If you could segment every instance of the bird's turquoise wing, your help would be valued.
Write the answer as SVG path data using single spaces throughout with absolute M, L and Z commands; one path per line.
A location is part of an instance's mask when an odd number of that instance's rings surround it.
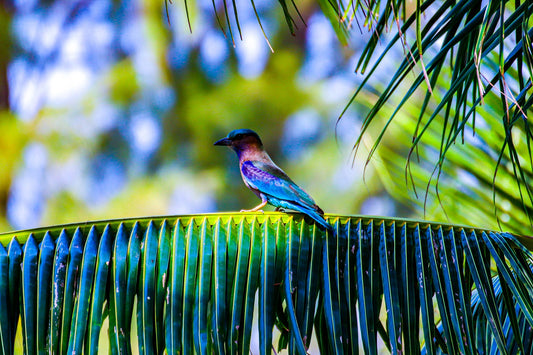
M 313 199 L 290 179 L 285 173 L 276 167 L 259 161 L 245 161 L 241 167 L 243 177 L 248 185 L 266 194 L 281 200 L 291 201 L 306 207 L 314 209 L 317 207 Z

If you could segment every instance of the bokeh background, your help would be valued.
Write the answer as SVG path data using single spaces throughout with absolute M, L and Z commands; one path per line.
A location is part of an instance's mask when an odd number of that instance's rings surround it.
M 357 109 L 350 110 L 336 127 L 336 121 L 360 79 L 353 71 L 355 58 L 364 40 L 363 35 L 352 36 L 349 47 L 340 44 L 329 21 L 309 2 L 299 7 L 307 25 L 300 21 L 293 37 L 275 2 L 260 0 L 255 3 L 274 53 L 272 53 L 248 1 L 237 1 L 242 41 L 233 22 L 234 47 L 228 29 L 219 29 L 210 0 L 189 4 L 191 34 L 182 2 L 168 4 L 168 19 L 163 2 L 149 1 L 21 1 L 5 5 L 2 22 L 2 62 L 7 68 L 8 99 L 0 123 L 2 132 L 1 229 L 6 230 L 89 220 L 151 215 L 200 213 L 251 208 L 260 201 L 242 185 L 234 152 L 212 145 L 234 128 L 251 128 L 259 133 L 273 159 L 329 213 L 396 215 L 399 207 L 386 193 L 370 168 L 366 173 L 366 184 L 362 179 L 361 164 L 352 166 L 352 147 L 360 124 Z M 402 209 L 400 214 L 409 215 L 411 211 Z
M 370 35 L 367 28 L 355 23 L 345 46 L 339 42 L 333 26 L 313 1 L 305 0 L 297 4 L 305 24 L 295 15 L 297 29 L 292 35 L 277 2 L 261 0 L 255 2 L 268 42 L 263 35 L 249 0 L 236 0 L 242 39 L 231 11 L 231 35 L 225 22 L 221 31 L 210 0 L 188 1 L 189 21 L 183 2 L 143 1 L 4 1 L 0 6 L 0 231 L 91 220 L 156 215 L 234 211 L 255 206 L 259 201 L 242 183 L 233 151 L 213 146 L 213 142 L 237 127 L 257 130 L 273 159 L 329 213 L 376 215 L 421 218 L 490 227 L 497 226 L 496 220 L 468 206 L 468 212 L 453 205 L 461 202 L 451 195 L 443 204 L 433 193 L 426 197 L 424 193 L 434 162 L 414 173 L 419 189 L 416 195 L 403 173 L 411 141 L 409 119 L 416 116 L 424 95 L 420 95 L 402 109 L 398 119 L 401 124 L 392 126 L 374 157 L 367 165 L 365 147 L 371 146 L 381 127 L 367 132 L 357 156 L 351 149 L 358 136 L 362 120 L 405 52 L 400 47 L 388 56 L 378 72 L 338 122 L 339 116 L 365 75 L 354 73 L 355 64 Z M 442 174 L 441 188 L 462 192 L 472 206 L 485 206 L 491 211 L 491 191 L 465 168 Z M 215 1 L 221 21 L 226 21 L 221 1 Z M 466 141 L 476 143 L 476 137 Z

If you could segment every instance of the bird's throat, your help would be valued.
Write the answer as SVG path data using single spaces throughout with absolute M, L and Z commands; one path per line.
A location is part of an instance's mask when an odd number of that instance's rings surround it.
M 244 149 L 235 149 L 236 152 L 239 159 L 239 163 L 241 164 L 245 161 L 255 161 L 270 162 L 271 160 L 267 153 L 260 147 L 253 145 L 248 145 L 240 148 Z

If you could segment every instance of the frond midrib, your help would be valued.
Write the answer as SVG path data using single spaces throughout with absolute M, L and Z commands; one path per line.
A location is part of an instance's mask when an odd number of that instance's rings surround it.
M 276 212 L 272 211 L 258 212 L 221 212 L 177 215 L 165 215 L 136 217 L 118 218 L 70 223 L 38 227 L 34 228 L 4 232 L 0 233 L 0 243 L 5 244 L 9 242 L 13 237 L 22 236 L 33 234 L 35 238 L 39 240 L 47 232 L 51 233 L 60 232 L 64 229 L 80 228 L 82 231 L 86 228 L 88 230 L 92 227 L 104 227 L 109 224 L 116 225 L 122 223 L 126 225 L 138 223 L 142 226 L 147 226 L 149 222 L 159 223 L 167 220 L 207 218 L 216 221 L 217 218 L 230 217 L 244 218 L 281 217 L 284 223 L 288 222 L 291 217 L 304 215 L 294 212 Z M 408 225 L 417 224 L 431 225 L 434 228 L 458 228 L 480 232 L 498 232 L 487 228 L 458 224 L 430 221 L 421 219 L 366 215 L 353 215 L 331 214 L 326 213 L 325 216 L 330 222 L 339 219 L 343 221 L 350 219 L 360 219 L 364 221 L 379 220 L 388 223 L 407 223 Z M 533 247 L 533 237 L 509 233 L 523 240 L 529 240 Z

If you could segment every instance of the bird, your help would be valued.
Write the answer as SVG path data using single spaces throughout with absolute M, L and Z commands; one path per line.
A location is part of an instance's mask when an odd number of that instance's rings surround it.
M 236 152 L 238 158 L 241 175 L 245 185 L 261 199 L 261 204 L 249 210 L 241 210 L 241 212 L 251 212 L 260 211 L 267 203 L 275 206 L 277 211 L 281 209 L 291 209 L 305 214 L 310 217 L 326 230 L 332 231 L 332 226 L 323 218 L 324 212 L 307 193 L 291 180 L 283 170 L 274 163 L 263 147 L 262 141 L 257 133 L 249 129 L 238 129 L 232 131 L 225 137 L 215 142 L 214 146 L 228 146 Z

